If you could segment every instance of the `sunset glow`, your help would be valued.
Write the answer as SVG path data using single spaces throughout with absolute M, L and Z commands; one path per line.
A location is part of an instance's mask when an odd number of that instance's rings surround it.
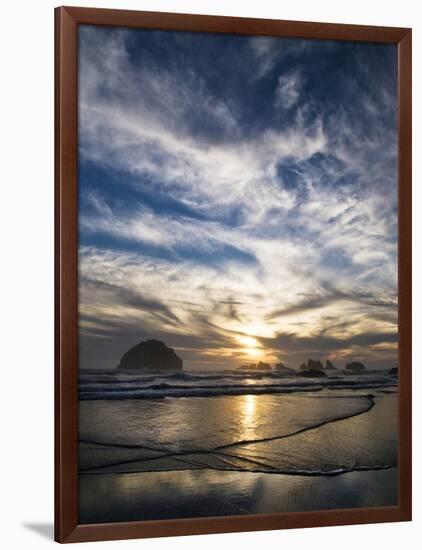
M 81 364 L 93 368 L 113 368 L 127 349 L 144 339 L 157 338 L 180 353 L 188 370 L 234 369 L 246 363 L 282 361 L 295 368 L 308 359 L 362 360 L 370 367 L 393 367 L 397 359 L 397 199 L 396 81 L 397 56 L 393 45 L 383 45 L 297 40 L 198 33 L 134 32 L 118 28 L 82 26 L 79 35 L 79 232 L 79 319 Z

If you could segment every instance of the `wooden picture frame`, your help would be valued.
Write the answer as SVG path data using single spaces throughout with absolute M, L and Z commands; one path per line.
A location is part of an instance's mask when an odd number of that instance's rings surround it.
M 62 543 L 197 534 L 404 521 L 411 520 L 411 29 L 224 17 L 69 7 L 60 7 L 55 10 L 55 540 Z M 77 27 L 82 24 L 118 26 L 135 28 L 258 35 L 344 41 L 389 43 L 398 45 L 398 218 L 399 276 L 398 280 L 399 306 L 399 502 L 397 506 L 390 507 L 252 515 L 98 524 L 78 524 L 77 426 L 78 299 L 77 246 L 78 241 L 77 218 L 78 213 L 77 174 L 78 167 L 77 118 Z

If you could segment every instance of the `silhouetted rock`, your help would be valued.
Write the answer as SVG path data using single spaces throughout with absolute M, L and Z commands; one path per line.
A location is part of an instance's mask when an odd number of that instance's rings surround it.
M 307 377 L 313 378 L 326 377 L 325 371 L 324 373 L 323 370 L 317 369 L 306 369 L 308 370 L 303 370 L 301 373 L 302 376 Z
M 272 368 L 270 364 L 261 361 L 257 364 L 256 368 L 259 370 L 272 371 Z
M 389 369 L 389 374 L 392 376 L 398 377 L 398 368 L 396 367 Z
M 288 367 L 284 364 L 283 363 L 279 363 L 275 365 L 274 366 L 274 370 L 278 372 L 282 372 L 289 373 L 294 372 L 294 369 Z
M 177 356 L 173 349 L 167 347 L 163 342 L 153 339 L 147 341 L 143 341 L 133 347 L 122 356 L 118 368 L 129 370 L 147 370 L 170 371 L 179 371 L 183 369 L 183 360 Z
M 250 364 L 252 365 L 244 365 L 240 366 L 237 370 L 245 370 L 252 371 L 256 368 L 254 364 Z
M 242 365 L 242 366 L 237 369 L 239 370 L 252 372 L 261 371 L 272 371 L 272 367 L 268 364 L 260 361 L 258 364 Z
M 326 360 L 326 363 L 325 370 L 337 370 L 336 368 L 330 360 Z
M 346 366 L 346 371 L 349 373 L 357 374 L 366 371 L 366 368 L 363 363 L 354 361 L 355 362 L 348 363 Z
M 323 366 L 321 362 L 322 361 L 317 360 L 309 359 L 308 360 L 306 364 L 304 363 L 300 366 L 300 370 L 313 370 L 311 369 L 319 370 L 323 371 Z

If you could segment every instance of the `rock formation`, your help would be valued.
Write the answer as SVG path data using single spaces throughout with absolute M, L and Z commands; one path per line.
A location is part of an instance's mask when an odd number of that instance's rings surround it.
M 389 370 L 389 373 L 391 376 L 398 377 L 398 368 L 396 367 L 394 367 Z
M 272 368 L 270 364 L 260 361 L 256 366 L 257 369 L 259 370 L 272 371 Z
M 301 372 L 301 376 L 307 377 L 314 378 L 326 377 L 327 376 L 323 370 L 317 369 L 306 369 Z
M 313 370 L 311 369 L 319 370 L 323 371 L 323 366 L 320 360 L 318 360 L 308 359 L 308 360 L 306 364 L 304 363 L 300 366 L 300 370 Z
M 346 367 L 346 371 L 349 373 L 357 374 L 366 371 L 366 368 L 363 363 L 355 361 L 352 362 L 347 364 Z
M 336 368 L 330 360 L 326 360 L 326 363 L 325 370 L 337 370 Z
M 272 371 L 272 367 L 268 364 L 260 361 L 258 364 L 242 365 L 242 366 L 237 369 L 251 372 L 256 371 Z
M 240 366 L 237 370 L 244 370 L 251 371 L 255 369 L 255 365 L 253 364 L 251 365 L 244 365 Z
M 183 361 L 174 351 L 159 340 L 151 339 L 152 340 L 143 341 L 133 347 L 122 356 L 118 368 L 130 371 L 152 370 L 153 371 L 181 371 L 183 368 Z
M 286 373 L 290 373 L 295 371 L 293 369 L 288 367 L 284 364 L 280 362 L 280 363 L 274 365 L 274 370 L 277 372 Z

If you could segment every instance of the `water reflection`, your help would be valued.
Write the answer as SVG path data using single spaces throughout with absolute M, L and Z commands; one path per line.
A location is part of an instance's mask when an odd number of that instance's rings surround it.
M 365 409 L 368 404 L 365 397 L 345 398 L 334 398 L 330 392 L 330 399 L 313 398 L 302 395 L 250 395 L 207 398 L 184 398 L 157 400 L 80 401 L 79 430 L 80 439 L 87 441 L 97 441 L 115 444 L 141 445 L 148 448 L 162 448 L 176 451 L 183 450 L 203 450 L 247 440 L 271 437 L 285 434 L 332 419 L 355 413 Z
M 242 444 L 231 448 L 236 456 L 268 465 L 282 471 L 329 472 L 354 468 L 375 468 L 395 465 L 397 461 L 397 400 L 395 396 L 378 397 L 374 407 L 363 414 L 358 414 L 344 419 L 340 422 L 329 422 L 315 429 L 304 431 L 292 437 L 263 440 L 247 444 Z M 318 400 L 319 404 L 329 405 L 329 400 Z M 369 399 L 366 408 L 370 407 Z
M 389 506 L 397 504 L 397 469 L 365 472 L 354 472 L 340 476 L 288 476 L 280 474 L 260 474 L 245 472 L 220 472 L 209 470 L 174 472 L 149 472 L 119 475 L 82 475 L 79 481 L 79 522 L 90 523 L 191 517 L 283 512 L 375 506 Z
M 243 415 L 241 415 L 241 424 L 242 434 L 240 434 L 240 439 L 243 440 L 253 438 L 255 437 L 257 424 L 258 424 L 256 415 L 257 411 L 256 395 L 247 395 L 242 397 L 242 400 L 239 404 L 243 412 Z

